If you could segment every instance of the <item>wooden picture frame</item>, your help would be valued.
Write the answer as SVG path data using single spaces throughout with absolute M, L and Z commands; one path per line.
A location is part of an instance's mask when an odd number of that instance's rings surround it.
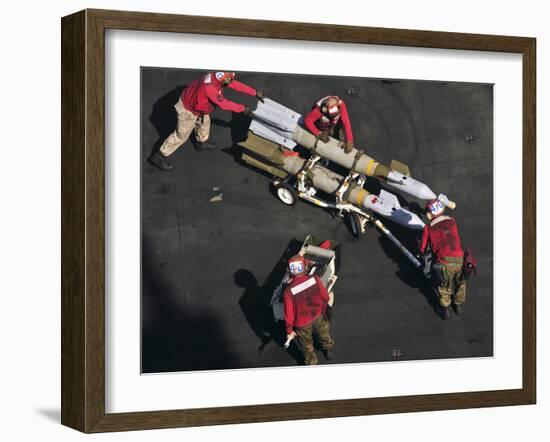
M 97 432 L 333 417 L 528 404 L 536 403 L 536 272 L 536 98 L 536 41 L 532 38 L 300 23 L 99 10 L 85 10 L 62 18 L 62 406 L 61 419 L 63 424 L 84 432 Z M 105 29 L 134 30 L 350 43 L 515 53 L 522 55 L 523 75 L 523 336 L 523 381 L 520 389 L 294 403 L 108 414 L 105 410 L 105 88 Z

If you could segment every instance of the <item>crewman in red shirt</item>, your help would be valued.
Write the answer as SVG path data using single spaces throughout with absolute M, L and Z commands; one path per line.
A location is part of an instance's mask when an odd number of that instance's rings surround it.
M 303 352 L 306 365 L 314 365 L 318 363 L 313 344 L 313 334 L 316 335 L 327 360 L 333 359 L 334 342 L 329 333 L 329 322 L 325 316 L 327 305 L 332 304 L 333 294 L 329 293 L 318 276 L 306 274 L 306 261 L 302 255 L 295 255 L 289 261 L 288 266 L 292 279 L 285 289 L 283 296 L 285 320 L 285 325 L 288 341 L 296 337 Z
M 195 80 L 184 89 L 175 107 L 178 117 L 177 128 L 164 142 L 158 151 L 150 157 L 150 162 L 163 171 L 171 170 L 173 166 L 166 158 L 171 155 L 183 144 L 187 141 L 192 131 L 195 131 L 197 150 L 216 149 L 216 144 L 206 142 L 209 137 L 211 124 L 210 113 L 217 107 L 226 110 L 251 116 L 251 110 L 245 105 L 233 102 L 225 98 L 222 90 L 227 87 L 262 100 L 264 96 L 262 91 L 254 89 L 236 80 L 234 72 L 211 72 Z
M 351 125 L 346 105 L 344 101 L 337 96 L 327 96 L 317 101 L 310 112 L 304 119 L 304 124 L 306 128 L 323 142 L 328 142 L 330 136 L 334 135 L 338 128 L 338 138 L 341 143 L 340 145 L 347 154 L 353 150 L 353 137 Z
M 448 307 L 451 303 L 456 314 L 460 314 L 466 298 L 466 282 L 463 272 L 463 262 L 464 254 L 461 244 L 456 222 L 453 218 L 445 215 L 445 204 L 437 199 L 427 203 L 426 210 L 429 223 L 424 227 L 420 249 L 421 254 L 427 253 L 429 246 L 433 255 L 434 263 L 432 267 L 432 280 L 438 294 L 441 309 L 440 313 L 443 319 L 449 318 Z

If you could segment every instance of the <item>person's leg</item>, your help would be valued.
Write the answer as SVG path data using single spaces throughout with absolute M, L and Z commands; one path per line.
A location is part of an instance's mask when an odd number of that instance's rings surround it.
M 178 118 L 176 130 L 171 134 L 167 138 L 159 149 L 162 155 L 165 157 L 172 155 L 180 146 L 186 142 L 195 126 L 195 123 L 197 119 L 196 115 L 184 108 L 180 101 L 175 106 L 178 113 Z
M 463 278 L 461 270 L 456 273 L 454 278 L 455 284 L 454 290 L 455 292 L 453 302 L 453 308 L 456 314 L 461 314 L 463 306 L 466 300 L 466 282 Z
M 443 308 L 447 308 L 451 303 L 451 292 L 450 287 L 446 286 L 439 286 L 437 290 L 439 299 L 440 306 Z
M 296 330 L 297 335 L 297 339 L 300 346 L 302 350 L 304 357 L 304 361 L 306 365 L 316 365 L 318 362 L 317 356 L 316 356 L 313 343 L 313 324 L 309 324 Z
M 204 115 L 197 120 L 195 131 L 196 137 L 198 142 L 204 142 L 208 140 L 210 132 L 211 124 L 211 119 L 209 115 Z
M 211 119 L 209 115 L 204 115 L 197 119 L 195 127 L 196 145 L 196 149 L 200 151 L 205 150 L 213 150 L 217 148 L 217 144 L 207 141 L 209 137 L 210 133 L 211 123 Z
M 159 150 L 152 155 L 149 160 L 155 166 L 164 171 L 172 170 L 173 166 L 167 158 L 175 152 L 188 138 L 195 126 L 196 116 L 191 112 L 185 109 L 179 99 L 175 106 L 178 116 L 176 129 L 166 139 L 161 146 Z
M 455 295 L 455 298 L 454 303 L 457 305 L 461 305 L 465 303 L 466 299 L 466 281 L 461 281 L 458 289 Z
M 444 319 L 448 319 L 449 315 L 448 307 L 451 302 L 451 291 L 449 274 L 446 267 L 440 263 L 437 262 L 432 265 L 431 274 L 431 283 L 437 295 L 439 306 L 437 309 L 438 314 Z
M 333 356 L 334 342 L 330 335 L 330 322 L 322 315 L 313 322 L 313 329 L 314 333 L 317 337 L 322 348 L 326 358 L 330 360 Z

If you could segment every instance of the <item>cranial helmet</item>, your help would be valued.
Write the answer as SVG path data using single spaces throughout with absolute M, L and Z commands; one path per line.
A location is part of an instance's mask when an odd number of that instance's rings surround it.
M 325 101 L 323 105 L 323 109 L 324 113 L 328 114 L 329 116 L 334 117 L 338 116 L 340 114 L 339 99 L 336 97 L 330 97 L 325 100 Z
M 296 276 L 305 273 L 306 270 L 305 261 L 304 257 L 300 255 L 295 255 L 289 259 L 288 264 L 289 271 L 291 274 Z
M 437 199 L 429 201 L 426 205 L 426 210 L 429 215 L 433 218 L 434 218 L 443 214 L 445 210 L 445 205 L 439 200 Z
M 215 76 L 217 80 L 221 83 L 225 83 L 226 84 L 234 80 L 235 76 L 235 72 L 215 72 Z

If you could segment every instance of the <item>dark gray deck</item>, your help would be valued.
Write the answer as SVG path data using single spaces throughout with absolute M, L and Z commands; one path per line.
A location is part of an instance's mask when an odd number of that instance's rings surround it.
M 301 201 L 294 207 L 283 206 L 271 192 L 269 177 L 238 162 L 239 148 L 234 145 L 247 127 L 242 118 L 220 110 L 214 111 L 211 138 L 223 148 L 213 152 L 196 152 L 189 141 L 171 157 L 176 167 L 173 172 L 161 172 L 145 161 L 175 127 L 176 115 L 173 107 L 183 86 L 197 77 L 197 72 L 171 69 L 142 69 L 142 323 L 142 370 L 148 372 L 297 365 L 300 356 L 282 349 L 283 331 L 272 324 L 268 303 L 272 290 L 284 272 L 283 258 L 309 234 L 342 242 L 342 266 L 336 286 L 335 315 L 331 330 L 336 343 L 336 357 L 331 363 L 342 363 L 392 360 L 395 348 L 405 360 L 491 356 L 493 351 L 493 94 L 491 85 L 474 84 L 293 76 L 240 73 L 237 79 L 265 91 L 267 96 L 299 112 L 306 113 L 314 101 L 328 93 L 343 96 L 349 108 L 357 146 L 387 165 L 394 158 L 409 165 L 413 176 L 429 185 L 436 193 L 444 192 L 457 203 L 456 216 L 464 247 L 473 247 L 479 262 L 479 276 L 470 280 L 464 315 L 443 321 L 435 313 L 429 291 L 421 276 L 386 238 L 372 228 L 361 240 L 354 240 L 341 219 Z M 387 223 L 394 233 L 414 252 L 418 241 L 411 232 Z M 253 105 L 256 99 L 227 91 L 226 97 Z M 357 88 L 357 96 L 347 95 L 348 88 Z M 221 201 L 210 202 L 211 198 L 221 194 Z

